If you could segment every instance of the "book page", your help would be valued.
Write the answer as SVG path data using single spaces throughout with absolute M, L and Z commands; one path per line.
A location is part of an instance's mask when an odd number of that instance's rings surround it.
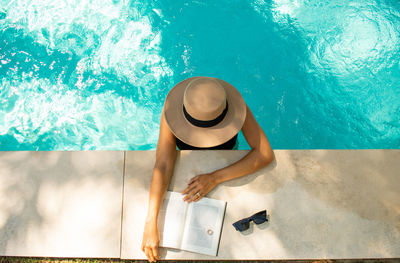
M 182 249 L 208 255 L 216 256 L 220 237 L 221 231 L 225 210 L 226 202 L 218 200 L 206 198 L 203 198 L 199 201 L 190 203 L 188 208 L 185 229 L 183 234 Z
M 177 248 L 181 248 L 182 237 L 185 223 L 186 212 L 189 205 L 182 200 L 183 196 L 179 193 L 173 192 L 168 191 L 163 201 L 162 207 L 160 209 L 158 219 L 158 228 L 160 235 L 160 246 L 164 247 Z

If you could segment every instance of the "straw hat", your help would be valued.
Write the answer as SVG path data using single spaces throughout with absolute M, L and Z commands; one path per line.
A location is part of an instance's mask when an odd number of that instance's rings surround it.
M 237 134 L 242 127 L 246 116 L 246 105 L 239 91 L 230 84 L 220 79 L 208 77 L 194 77 L 183 80 L 173 87 L 168 94 L 165 100 L 163 112 L 166 121 L 173 134 L 179 139 L 185 143 L 197 147 L 213 147 L 225 143 Z

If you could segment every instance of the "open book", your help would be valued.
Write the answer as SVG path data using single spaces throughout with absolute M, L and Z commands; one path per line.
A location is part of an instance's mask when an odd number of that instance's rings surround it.
M 168 191 L 161 207 L 158 220 L 158 226 L 160 233 L 160 246 L 163 247 L 175 248 L 203 254 L 216 256 L 218 248 L 225 211 L 226 203 L 227 202 L 203 197 L 202 199 L 196 202 L 187 203 L 182 200 L 183 196 L 181 193 L 173 192 Z

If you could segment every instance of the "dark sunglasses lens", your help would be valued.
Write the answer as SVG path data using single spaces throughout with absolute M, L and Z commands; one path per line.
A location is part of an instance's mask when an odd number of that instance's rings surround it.
M 237 231 L 244 231 L 248 229 L 249 227 L 249 221 L 247 220 L 240 220 L 234 223 L 233 224 L 233 225 Z
M 253 221 L 257 224 L 260 224 L 265 222 L 269 220 L 267 218 L 266 214 L 267 216 L 266 210 L 262 210 L 264 211 L 261 211 L 257 213 L 252 216 Z

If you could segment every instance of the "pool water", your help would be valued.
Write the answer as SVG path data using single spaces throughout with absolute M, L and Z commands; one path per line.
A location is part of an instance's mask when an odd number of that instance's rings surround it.
M 362 0 L 357 1 L 247 0 L 190 1 L 176 0 L 144 1 L 106 0 L 0 0 L 0 150 L 142 150 L 155 149 L 158 137 L 160 113 L 166 94 L 179 81 L 192 76 L 212 76 L 226 80 L 239 90 L 265 132 L 274 149 L 335 149 L 400 148 L 400 0 Z M 248 149 L 244 136 L 239 135 L 239 149 Z

